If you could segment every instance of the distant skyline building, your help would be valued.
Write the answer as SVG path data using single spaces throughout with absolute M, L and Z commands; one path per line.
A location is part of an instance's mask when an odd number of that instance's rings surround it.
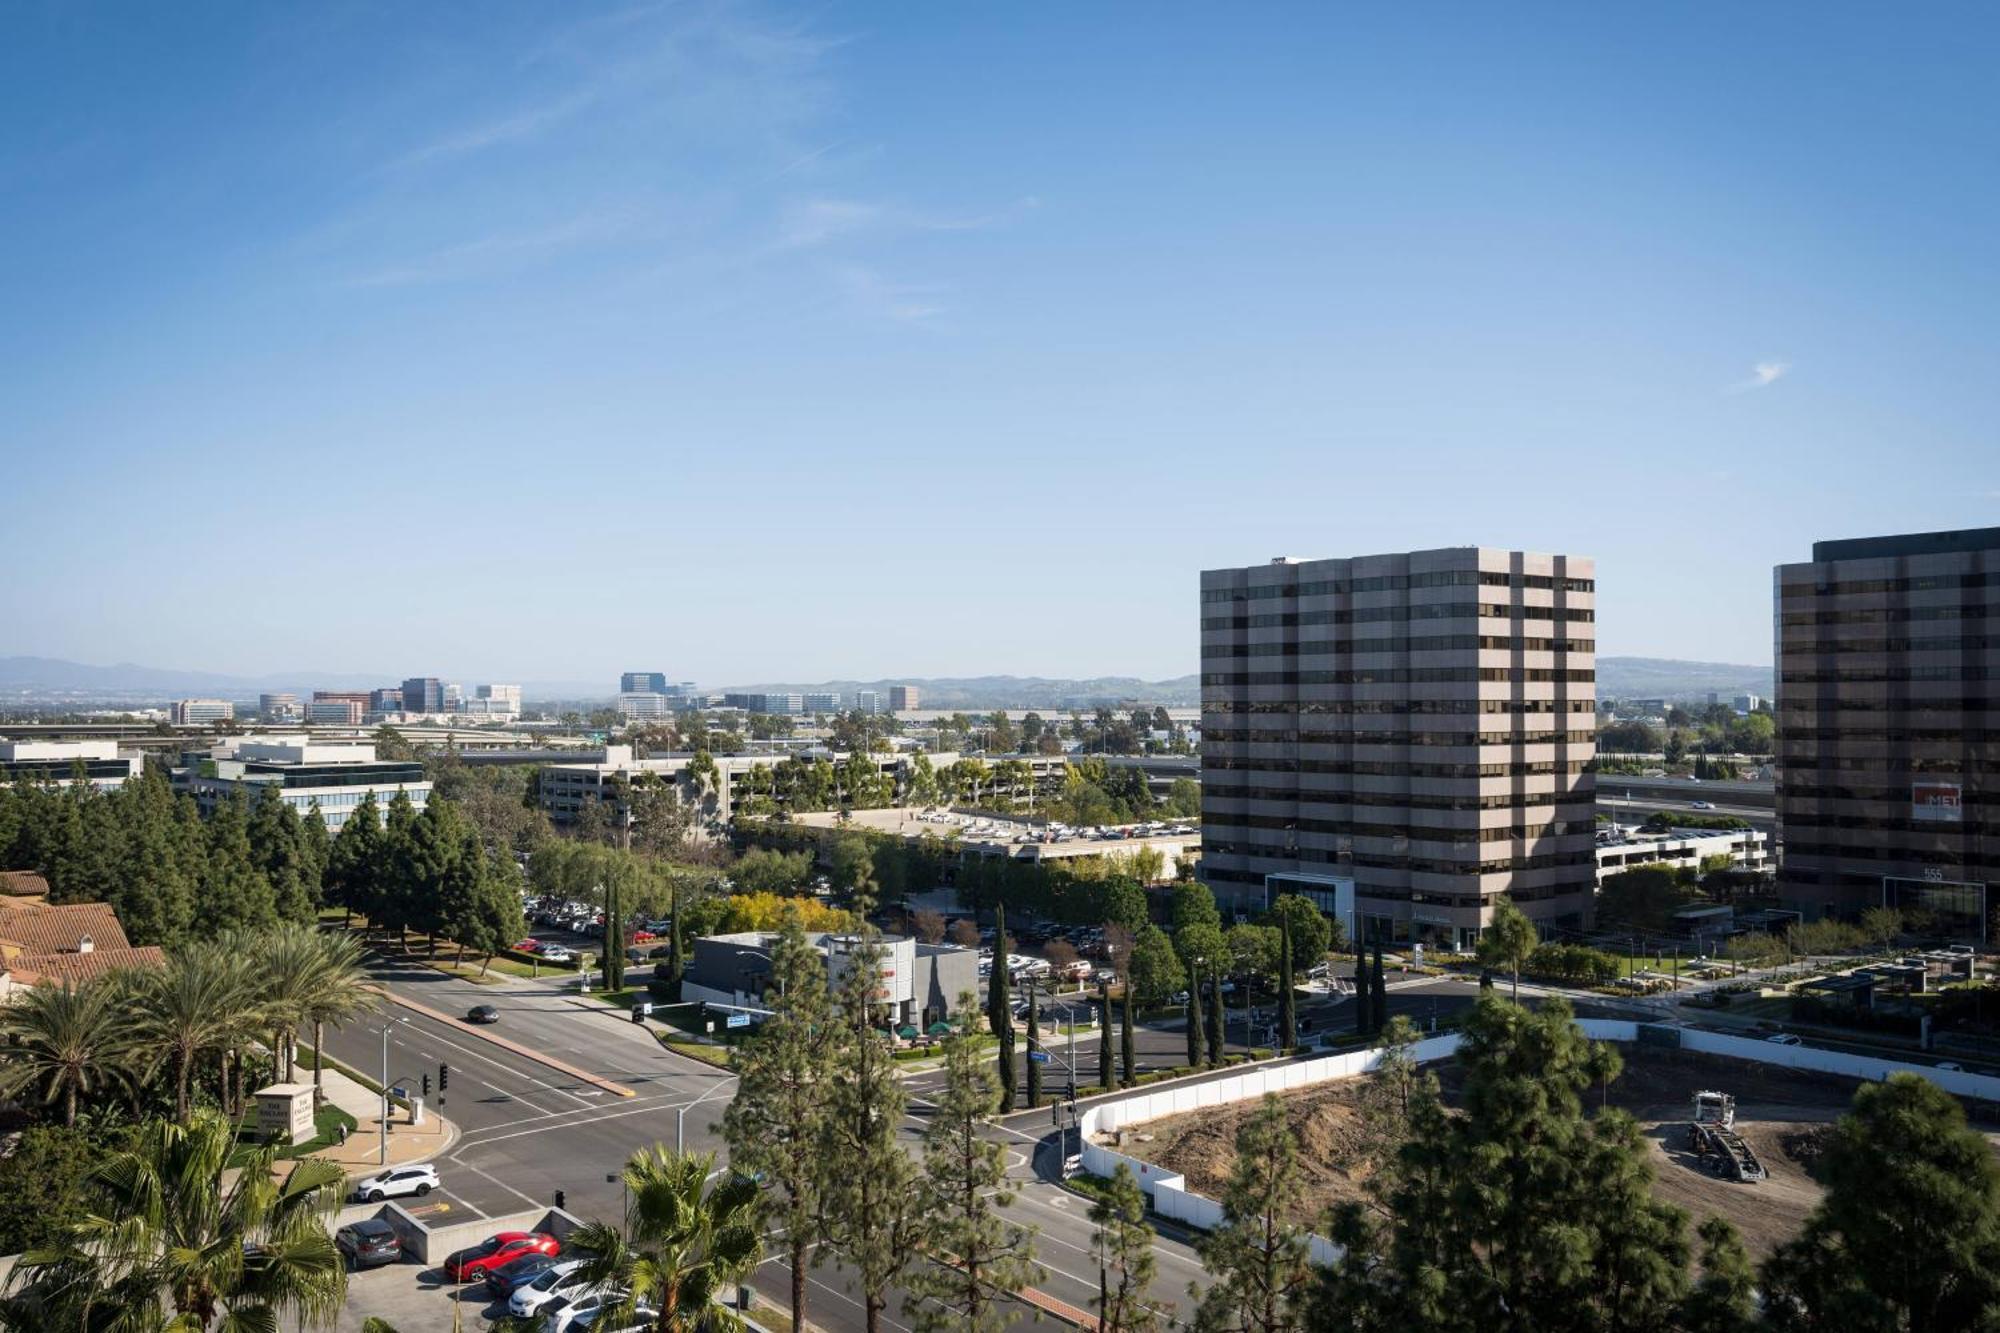
M 729 707 L 741 708 L 750 713 L 797 716 L 805 712 L 805 696 L 799 693 L 767 692 L 733 692 L 724 694 L 724 704 Z
M 664 693 L 650 691 L 620 692 L 615 701 L 615 706 L 620 715 L 628 721 L 655 719 L 671 716 L 673 712 L 673 699 Z
M 404 707 L 405 695 L 402 687 L 384 687 L 370 692 L 367 711 L 384 713 L 406 711 Z
M 1925 929 L 1967 940 L 1985 939 L 2000 880 L 2000 764 L 1992 689 L 2000 668 L 2000 527 L 1815 542 L 1811 561 L 1776 567 L 1777 745 L 1780 771 L 1776 806 L 1784 854 L 1778 882 L 1781 902 L 1811 915 L 1854 915 L 1874 906 L 1890 906 L 1923 915 Z
M 431 714 L 443 711 L 444 703 L 443 684 L 439 678 L 429 677 L 413 677 L 404 679 L 401 689 L 401 710 L 407 713 Z
M 865 715 L 871 716 L 880 714 L 882 710 L 882 696 L 880 692 L 872 690 L 857 690 L 853 697 L 853 708 Z
M 220 720 L 234 720 L 234 704 L 230 701 L 214 699 L 182 699 L 170 705 L 170 719 L 173 725 L 207 725 Z
M 810 714 L 832 713 L 839 711 L 841 704 L 841 695 L 837 692 L 807 692 L 802 697 L 802 707 L 804 712 Z
M 1503 894 L 1540 924 L 1579 930 L 1590 916 L 1594 886 L 1595 594 L 1593 562 L 1585 558 L 1470 547 L 1209 570 L 1200 575 L 1203 875 L 1226 910 L 1259 911 L 1279 892 L 1304 894 L 1359 939 L 1465 947 L 1475 942 Z
M 336 832 L 369 794 L 375 796 L 379 815 L 386 817 L 387 806 L 399 790 L 407 793 L 417 812 L 425 807 L 432 788 L 419 761 L 378 761 L 373 744 L 287 740 L 251 736 L 231 739 L 187 756 L 189 763 L 172 771 L 174 787 L 191 795 L 204 815 L 212 814 L 217 804 L 239 791 L 253 801 L 263 786 L 275 786 L 281 798 L 303 817 L 317 808 L 330 832 Z
M 620 679 L 619 692 L 623 694 L 628 693 L 643 693 L 664 694 L 668 692 L 668 686 L 666 674 L 662 672 L 625 672 Z
M 921 707 L 921 692 L 918 687 L 910 685 L 895 685 L 889 689 L 889 707 L 892 712 L 898 712 L 915 710 Z
M 259 714 L 264 720 L 284 722 L 301 720 L 302 712 L 299 697 L 294 693 L 261 693 L 259 700 Z
M 368 710 L 365 696 L 358 699 L 351 695 L 336 697 L 320 697 L 316 696 L 304 706 L 304 720 L 310 724 L 359 726 Z
M 28 780 L 66 785 L 81 771 L 83 777 L 92 787 L 106 791 L 141 775 L 144 755 L 138 751 L 121 752 L 115 740 L 58 741 L 54 740 L 0 740 L 0 783 Z

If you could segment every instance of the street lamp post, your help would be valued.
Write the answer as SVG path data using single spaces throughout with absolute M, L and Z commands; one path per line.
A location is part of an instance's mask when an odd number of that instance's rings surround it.
M 729 1080 L 719 1080 L 716 1085 L 696 1099 L 678 1108 L 676 1119 L 676 1155 L 681 1155 L 684 1150 L 684 1133 L 685 1117 L 688 1111 L 707 1100 L 721 1090 Z

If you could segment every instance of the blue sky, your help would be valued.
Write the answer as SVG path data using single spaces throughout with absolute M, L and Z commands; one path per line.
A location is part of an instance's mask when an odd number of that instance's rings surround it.
M 1484 543 L 1597 556 L 1602 652 L 1768 662 L 1771 568 L 1819 538 L 1999 523 L 1995 69 L 2000 16 L 1981 6 L 700 5 L 47 5 L 0 13 L 0 468 L 11 571 L 0 587 L 0 651 L 261 673 L 309 667 L 497 679 L 595 678 L 638 667 L 703 681 L 959 674 L 1176 674 L 1196 668 L 1196 571 L 1268 558 Z

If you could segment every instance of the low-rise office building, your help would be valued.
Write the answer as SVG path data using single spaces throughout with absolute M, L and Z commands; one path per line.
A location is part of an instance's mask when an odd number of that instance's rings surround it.
M 694 756 L 690 753 L 635 758 L 631 745 L 610 745 L 567 762 L 551 764 L 540 769 L 538 792 L 540 806 L 556 824 L 572 823 L 591 800 L 604 802 L 614 817 L 618 809 L 617 784 L 651 777 L 680 786 L 683 801 L 696 799 L 686 777 Z M 705 811 L 718 821 L 731 819 L 743 781 L 755 768 L 771 769 L 784 759 L 784 755 L 713 755 L 716 783 L 702 798 Z M 906 783 L 911 756 L 904 752 L 870 755 L 879 771 L 896 783 L 899 791 Z M 838 766 L 847 755 L 829 752 L 824 756 Z
M 121 752 L 115 740 L 89 740 L 85 741 L 0 741 L 0 782 L 26 781 L 66 784 L 80 775 L 98 790 L 116 787 L 142 773 L 144 757 L 137 751 Z
M 170 704 L 170 716 L 172 724 L 191 726 L 208 725 L 218 721 L 234 720 L 234 704 L 230 701 L 214 699 L 183 699 Z
M 883 703 L 881 692 L 868 690 L 855 691 L 852 702 L 853 709 L 867 716 L 879 715 L 882 711 Z
M 802 695 L 802 712 L 809 714 L 820 714 L 837 712 L 840 708 L 842 696 L 837 692 L 809 692 Z
M 1760 830 L 1709 830 L 1679 829 L 1664 833 L 1649 833 L 1636 829 L 1616 828 L 1599 832 L 1596 846 L 1598 883 L 1601 888 L 1606 876 L 1645 865 L 1696 868 L 1712 857 L 1727 856 L 1733 869 L 1762 870 L 1771 868 L 1768 836 Z
M 367 711 L 365 698 L 360 700 L 351 697 L 328 699 L 316 697 L 304 706 L 304 721 L 311 724 L 356 726 L 360 725 Z
M 261 693 L 259 700 L 259 715 L 262 720 L 270 722 L 296 722 L 302 719 L 301 701 L 295 693 Z
M 924 944 L 909 937 L 885 936 L 879 942 L 883 952 L 877 998 L 886 1008 L 890 1026 L 927 1032 L 933 1024 L 946 1021 L 963 993 L 980 994 L 976 953 L 958 946 Z M 779 937 L 772 932 L 743 932 L 695 939 L 682 982 L 682 999 L 747 1009 L 765 1009 L 771 980 L 771 953 Z M 837 991 L 859 940 L 853 935 L 820 933 L 807 936 L 825 960 L 830 986 Z
M 190 793 L 205 816 L 237 792 L 254 801 L 263 786 L 275 786 L 284 800 L 304 816 L 317 808 L 330 832 L 336 832 L 369 794 L 383 810 L 400 790 L 420 812 L 433 790 L 419 761 L 378 761 L 373 744 L 315 742 L 299 738 L 244 736 L 183 756 L 186 762 L 172 773 L 176 789 Z
M 724 703 L 730 707 L 740 708 L 750 713 L 795 716 L 800 715 L 805 711 L 805 696 L 799 693 L 765 692 L 731 692 L 724 695 Z
M 647 691 L 623 692 L 617 696 L 615 705 L 619 714 L 627 720 L 648 720 L 669 717 L 673 712 L 673 699 L 666 694 Z

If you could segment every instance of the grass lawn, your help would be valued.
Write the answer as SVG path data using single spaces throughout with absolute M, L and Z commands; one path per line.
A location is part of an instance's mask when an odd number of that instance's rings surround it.
M 723 1069 L 733 1068 L 733 1064 L 729 1048 L 702 1044 L 676 1039 L 672 1035 L 655 1030 L 655 1035 L 662 1045 L 675 1052 Z
M 334 1144 L 340 1128 L 344 1126 L 351 1134 L 358 1124 L 353 1117 L 330 1103 L 321 1107 L 315 1116 L 316 1136 L 309 1142 L 280 1150 L 279 1160 L 289 1160 L 305 1156 Z M 257 1117 L 253 1110 L 238 1123 L 237 1145 L 230 1155 L 228 1165 L 239 1167 L 247 1163 L 257 1144 Z

